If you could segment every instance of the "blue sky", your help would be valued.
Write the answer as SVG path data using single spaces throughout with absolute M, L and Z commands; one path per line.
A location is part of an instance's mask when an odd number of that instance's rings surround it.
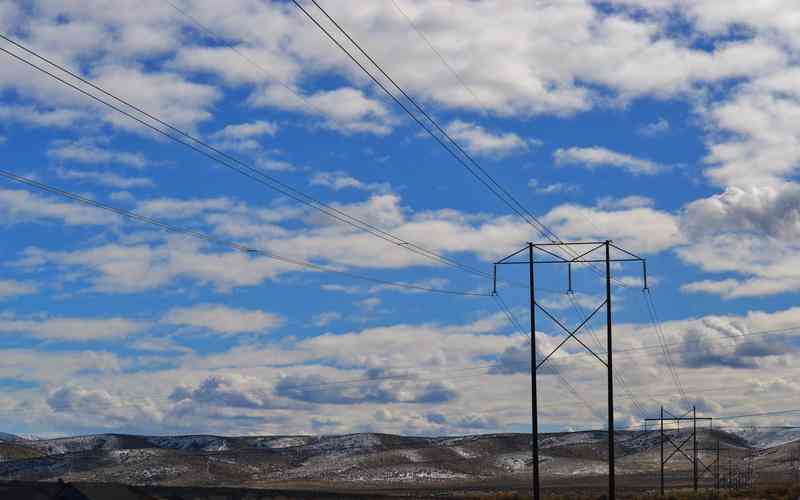
M 796 255 L 800 190 L 794 179 L 800 162 L 798 37 L 791 2 L 689 2 L 685 0 L 589 2 L 321 2 L 414 98 L 502 185 L 563 240 L 610 239 L 648 259 L 652 290 L 677 372 L 691 402 L 711 416 L 784 409 L 796 395 L 794 330 L 769 335 L 761 332 L 800 327 Z M 425 434 L 530 430 L 526 336 L 516 330 L 492 298 L 415 292 L 318 272 L 152 228 L 5 180 L 0 187 L 0 219 L 6 231 L 0 286 L 0 406 L 8 432 L 47 434 L 89 432 L 338 433 L 368 430 Z M 343 212 L 469 266 L 490 272 L 492 262 L 540 236 L 495 199 L 288 2 L 236 1 L 223 12 L 212 1 L 154 2 L 52 2 L 43 0 L 0 5 L 0 32 L 73 70 L 109 91 L 257 169 Z M 0 146 L 4 169 L 114 206 L 255 248 L 383 280 L 472 293 L 489 292 L 489 280 L 443 266 L 332 220 L 110 110 L 2 53 L 5 63 L 0 79 Z M 645 409 L 686 406 L 671 376 L 645 308 L 636 267 L 613 270 L 629 287 L 615 289 L 615 347 L 622 351 L 616 363 L 628 389 Z M 588 405 L 576 400 L 551 372 L 541 378 L 541 420 L 544 430 L 602 427 L 603 389 L 604 373 L 571 342 L 556 365 Z M 576 303 L 592 309 L 603 290 L 594 273 L 576 271 Z M 566 294 L 544 292 L 540 299 L 570 324 L 580 319 Z M 500 289 L 522 326 L 529 322 L 524 289 Z M 642 416 L 630 399 L 620 398 L 616 410 L 620 425 L 636 425 Z M 555 326 L 544 322 L 537 341 L 541 355 L 560 342 Z M 540 287 L 563 290 L 564 275 L 542 272 Z M 506 269 L 503 276 L 525 283 L 525 269 Z M 33 57 L 3 41 L 1 47 L 32 62 Z M 757 423 L 792 424 L 792 417 L 774 417 Z M 44 64 L 81 88 L 98 92 Z

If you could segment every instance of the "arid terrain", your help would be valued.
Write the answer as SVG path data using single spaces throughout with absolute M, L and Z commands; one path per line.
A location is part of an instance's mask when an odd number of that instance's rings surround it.
M 0 479 L 11 481 L 63 481 L 75 483 L 113 483 L 137 486 L 208 487 L 250 488 L 292 491 L 368 492 L 374 495 L 408 496 L 493 494 L 499 492 L 525 492 L 530 484 L 531 470 L 530 434 L 498 434 L 449 437 L 411 437 L 381 434 L 357 434 L 337 436 L 255 436 L 245 437 L 197 436 L 146 436 L 103 434 L 55 439 L 25 439 L 7 435 L 0 444 Z M 721 449 L 720 473 L 724 482 L 731 470 L 743 471 L 750 465 L 755 483 L 770 484 L 789 481 L 798 463 L 792 460 L 800 449 L 800 430 L 776 429 L 768 431 L 703 431 L 698 434 L 698 449 L 713 450 L 719 440 Z M 547 492 L 602 492 L 607 471 L 607 434 L 601 431 L 543 434 L 540 440 L 542 481 Z M 628 431 L 617 433 L 617 471 L 619 488 L 630 491 L 652 491 L 658 486 L 659 434 Z M 691 464 L 678 452 L 666 467 L 668 487 L 690 486 Z M 699 458 L 710 467 L 701 478 L 701 486 L 713 486 L 715 451 L 702 451 Z M 688 431 L 672 432 L 671 437 L 677 444 L 689 437 Z

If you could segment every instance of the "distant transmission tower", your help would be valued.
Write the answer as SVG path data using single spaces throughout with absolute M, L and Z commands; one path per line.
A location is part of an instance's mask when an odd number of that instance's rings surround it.
M 612 284 L 611 263 L 641 262 L 643 275 L 643 288 L 647 290 L 647 277 L 646 260 L 615 245 L 609 240 L 601 242 L 566 242 L 529 243 L 521 249 L 494 264 L 494 293 L 496 291 L 498 265 L 528 265 L 531 327 L 531 345 L 530 350 L 532 414 L 532 492 L 535 499 L 540 500 L 539 441 L 538 419 L 537 370 L 570 339 L 574 339 L 607 368 L 608 410 L 608 452 L 609 474 L 608 480 L 609 500 L 616 500 L 615 476 L 613 367 L 612 344 Z M 536 265 L 563 265 L 567 266 L 568 292 L 572 292 L 573 265 L 588 265 L 596 268 L 598 264 L 605 264 L 605 299 L 573 329 L 568 328 L 544 307 L 536 298 Z M 536 329 L 537 315 L 540 311 L 567 335 L 559 345 L 537 363 L 536 356 Z M 605 360 L 577 337 L 577 333 L 599 312 L 604 309 L 606 314 L 607 346 Z M 527 252 L 527 259 L 523 257 Z

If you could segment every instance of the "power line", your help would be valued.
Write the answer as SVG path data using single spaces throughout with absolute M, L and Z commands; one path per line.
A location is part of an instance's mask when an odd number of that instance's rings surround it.
M 476 103 L 480 104 L 480 101 L 475 93 L 462 77 L 433 44 L 423 31 L 413 21 L 400 6 L 395 0 L 391 0 L 391 1 L 395 8 L 405 19 L 412 28 L 417 34 L 437 56 L 441 61 L 449 70 L 454 76 L 462 87 L 472 96 Z
M 549 367 L 557 377 L 559 381 L 572 395 L 575 399 L 586 407 L 590 412 L 599 418 L 603 418 L 603 415 L 587 401 L 563 375 L 558 368 L 556 364 L 553 364 Z M 521 325 L 499 293 L 495 292 L 494 296 L 501 310 L 504 312 L 511 323 L 524 337 L 531 337 Z
M 668 369 L 675 384 L 687 408 L 691 408 L 691 405 L 678 375 L 667 344 L 666 339 L 661 327 L 661 323 L 659 319 L 653 303 L 651 297 L 649 289 L 645 289 L 644 294 L 650 320 L 657 334 Z
M 766 412 L 746 414 L 737 415 L 733 415 L 718 417 L 714 417 L 717 419 L 731 420 L 744 418 L 757 417 L 777 416 L 782 415 L 789 414 L 800 413 L 800 408 L 796 409 L 779 410 Z
M 640 401 L 635 397 L 627 385 L 623 376 L 619 371 L 615 371 L 614 376 L 621 386 L 627 397 L 635 407 L 641 418 L 645 418 L 647 413 Z M 579 304 L 572 293 L 566 293 L 571 303 L 573 308 L 578 314 L 578 316 L 587 317 L 586 311 Z M 599 350 L 603 350 L 603 345 L 597 336 L 594 331 L 594 322 L 593 317 L 589 316 L 589 333 Z
M 425 110 L 377 63 L 327 11 L 320 6 L 316 0 L 310 0 L 324 15 L 357 49 L 402 95 L 430 124 L 428 125 L 392 92 L 352 54 L 348 51 L 336 37 L 326 28 L 297 0 L 292 0 L 295 6 L 304 14 L 377 85 L 417 123 L 458 161 L 462 166 L 514 212 L 549 240 L 555 242 L 560 242 L 557 235 L 531 213 L 512 195 L 504 188 L 470 155 Z
M 138 214 L 72 193 L 5 170 L 0 169 L 0 176 L 41 190 L 67 198 L 80 203 L 110 212 L 129 219 L 148 224 L 169 232 L 185 234 L 244 253 L 259 255 L 282 262 L 318 271 L 336 274 L 388 286 L 442 294 L 482 297 L 487 297 L 491 294 L 440 289 L 399 282 L 394 282 L 362 275 L 322 265 L 283 256 L 264 250 L 251 247 L 223 239 L 198 231 L 171 225 L 160 220 Z
M 110 108 L 163 136 L 185 146 L 210 159 L 298 202 L 323 213 L 333 219 L 356 228 L 418 255 L 484 278 L 491 278 L 490 274 L 459 262 L 397 236 L 308 195 L 209 144 L 181 129 L 157 117 L 102 88 L 89 80 L 0 33 L 0 38 L 54 67 L 127 107 L 154 121 L 168 130 L 162 129 L 103 99 L 2 47 L 0 51 L 68 86 L 93 100 Z

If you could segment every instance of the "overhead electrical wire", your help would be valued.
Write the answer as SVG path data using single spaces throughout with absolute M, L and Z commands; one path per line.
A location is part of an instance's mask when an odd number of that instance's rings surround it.
M 427 45 L 430 49 L 441 61 L 449 70 L 454 76 L 459 83 L 472 97 L 475 102 L 480 104 L 480 101 L 473 90 L 462 77 L 435 46 L 422 30 L 416 25 L 410 17 L 400 6 L 396 0 L 391 0 L 392 3 L 396 10 L 404 17 L 407 22 L 417 34 Z
M 293 4 L 315 25 L 388 96 L 398 105 L 470 173 L 516 214 L 552 243 L 558 244 L 558 248 L 575 258 L 579 255 L 552 230 L 532 213 L 504 187 L 470 154 L 412 97 L 384 69 L 316 0 L 309 0 L 336 28 L 379 72 L 427 121 L 430 126 L 405 104 L 359 60 L 297 0 L 292 0 Z M 627 284 L 615 278 L 611 278 L 615 285 L 626 288 Z M 594 264 L 590 264 L 590 269 L 599 274 L 603 272 Z
M 558 368 L 556 364 L 551 364 L 548 368 L 554 373 L 559 381 L 572 395 L 576 400 L 587 408 L 589 412 L 599 418 L 603 419 L 603 414 L 587 401 L 563 375 Z M 530 335 L 522 326 L 514 315 L 512 311 L 499 293 L 495 292 L 494 296 L 501 311 L 504 312 L 512 326 L 523 336 L 530 339 Z
M 661 346 L 663 355 L 672 379 L 682 398 L 687 409 L 692 406 L 681 381 L 678 375 L 663 331 L 660 320 L 657 315 L 654 304 L 652 302 L 649 289 L 645 289 L 643 293 L 645 300 L 650 320 L 652 324 L 653 328 L 656 333 Z
M 310 0 L 319 10 L 356 48 L 402 95 L 430 124 L 427 124 L 403 102 L 360 61 L 326 28 L 297 0 L 292 0 L 293 4 L 310 20 L 372 80 L 381 89 L 432 137 L 472 175 L 513 211 L 546 238 L 553 242 L 561 242 L 555 233 L 531 213 L 510 193 L 501 185 L 467 152 L 453 139 L 451 135 L 400 86 L 352 37 L 349 33 L 322 8 L 316 0 Z
M 225 152 L 106 90 L 82 76 L 28 48 L 0 32 L 0 38 L 31 55 L 52 66 L 119 103 L 164 127 L 165 129 L 154 125 L 126 110 L 70 82 L 48 70 L 2 47 L 0 51 L 68 86 L 93 100 L 122 114 L 162 136 L 183 145 L 208 158 L 302 204 L 321 212 L 333 219 L 356 228 L 420 256 L 484 278 L 491 278 L 491 274 L 474 268 L 399 237 L 370 223 L 350 215 L 295 188 Z
M 159 220 L 119 208 L 64 190 L 0 169 L 0 176 L 31 187 L 67 198 L 85 205 L 111 212 L 126 218 L 151 225 L 170 232 L 184 234 L 251 255 L 258 255 L 297 266 L 371 282 L 391 287 L 443 294 L 480 297 L 487 297 L 491 295 L 484 293 L 448 290 L 380 279 L 309 262 L 303 260 L 282 256 L 269 251 L 248 246 L 213 236 L 196 230 L 175 226 Z
M 647 414 L 646 410 L 639 400 L 635 396 L 627 385 L 623 376 L 619 371 L 616 371 L 612 374 L 621 386 L 627 398 L 631 401 L 640 417 L 641 418 L 646 418 Z M 574 293 L 566 293 L 573 309 L 580 317 L 585 317 L 587 316 L 586 312 L 574 297 Z M 601 350 L 603 349 L 603 344 L 594 332 L 594 322 L 593 317 L 589 317 L 589 333 L 595 342 L 596 346 Z

